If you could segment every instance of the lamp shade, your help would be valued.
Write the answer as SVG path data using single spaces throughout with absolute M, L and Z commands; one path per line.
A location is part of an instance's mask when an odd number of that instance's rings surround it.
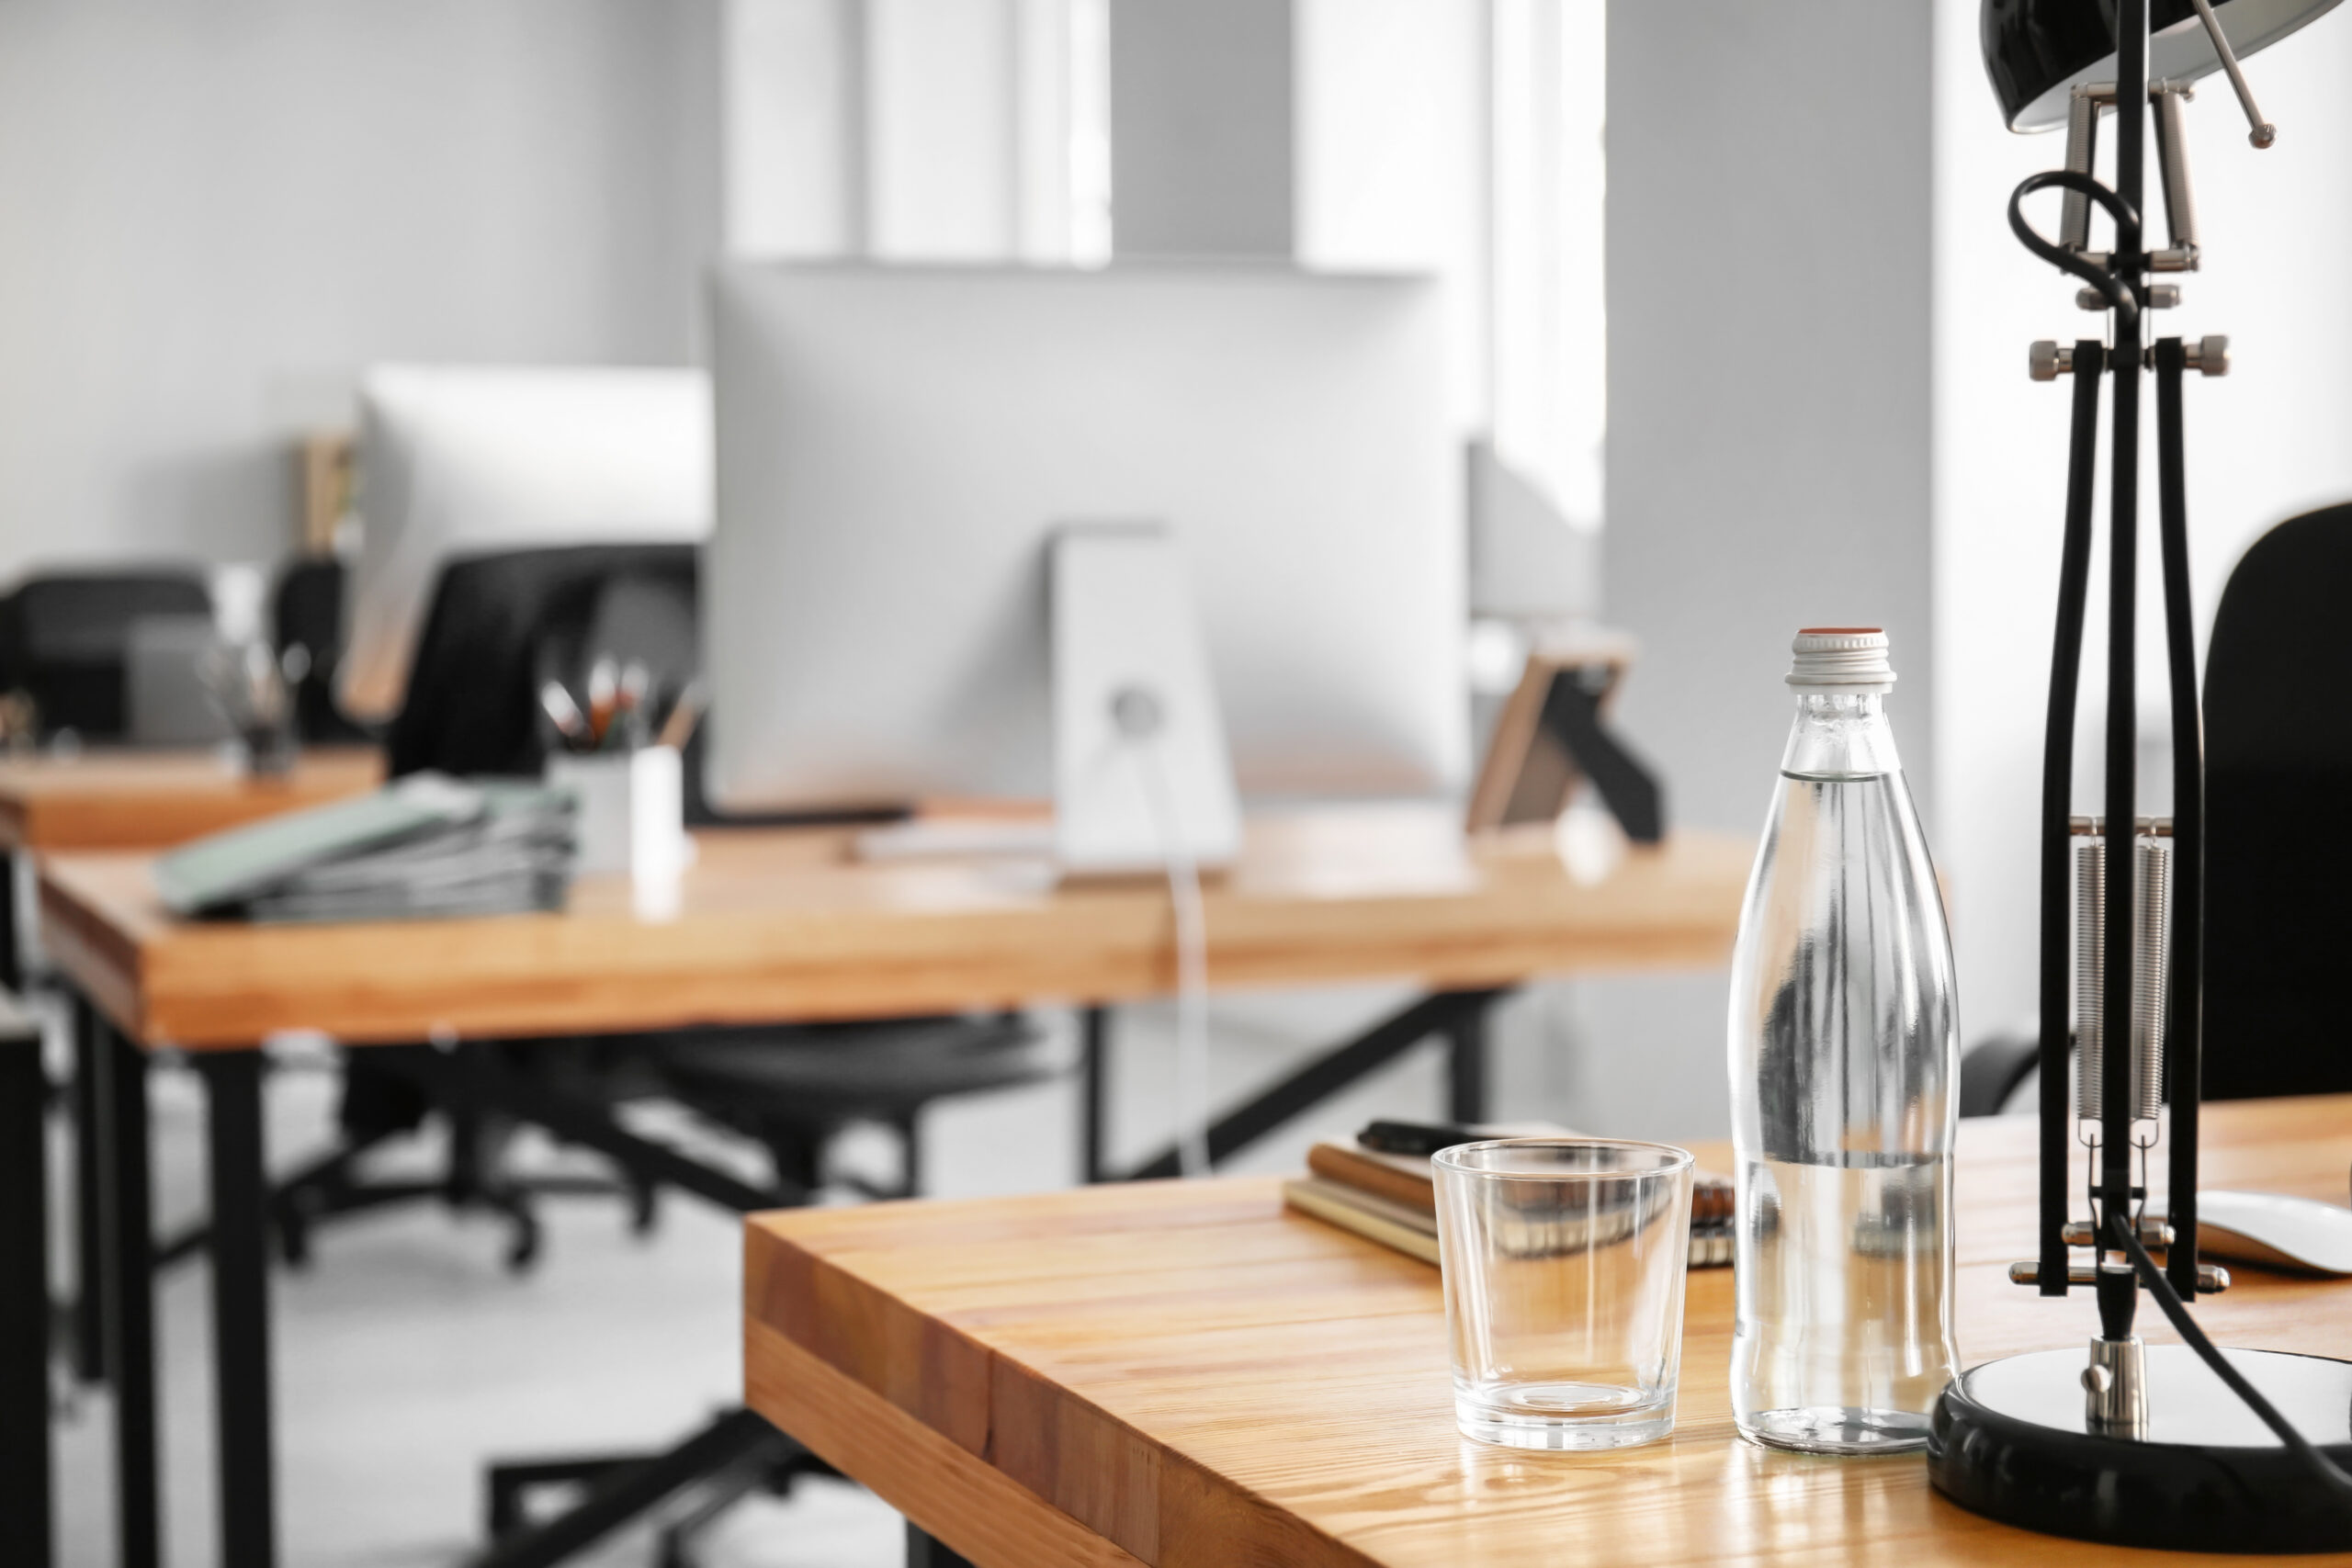
M 2009 129 L 2021 132 L 2052 129 L 2065 124 L 2072 88 L 2086 83 L 2113 81 L 2117 53 L 2114 0 L 1984 0 L 1981 15 L 1982 43 L 1988 76 Z M 2219 59 L 2191 0 L 2150 0 L 2149 79 L 2191 82 L 2220 69 Z M 2339 0 L 2213 0 L 2216 17 L 2235 54 L 2245 57 L 2291 33 L 2334 7 Z

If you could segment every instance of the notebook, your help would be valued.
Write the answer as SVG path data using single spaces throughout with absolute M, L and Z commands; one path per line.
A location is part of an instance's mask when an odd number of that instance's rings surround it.
M 1433 1175 L 1428 1156 L 1385 1153 L 1348 1143 L 1326 1142 L 1314 1145 L 1308 1156 L 1309 1175 L 1284 1182 L 1283 1198 L 1288 1206 L 1426 1262 L 1439 1262 Z M 1734 1189 L 1730 1179 L 1700 1172 L 1694 1179 L 1689 1267 L 1726 1267 L 1733 1259 Z M 1607 1238 L 1546 1233 L 1521 1237 L 1516 1245 L 1534 1253 L 1587 1246 Z M 1540 1134 L 1559 1135 L 1566 1130 L 1544 1127 Z

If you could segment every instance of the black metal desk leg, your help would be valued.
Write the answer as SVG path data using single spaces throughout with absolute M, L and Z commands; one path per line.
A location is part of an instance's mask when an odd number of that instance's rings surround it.
M 1081 1055 L 1080 1066 L 1082 1179 L 1091 1185 L 1107 1179 L 1107 1078 L 1111 1012 L 1106 1005 L 1087 1006 L 1081 1013 Z
M 1486 1119 L 1487 1097 L 1489 1006 L 1478 1006 L 1460 1014 L 1448 1026 L 1448 1071 L 1449 1119 L 1457 1125 L 1482 1122 Z
M 12 1000 L 0 1014 L 0 1539 L 5 1539 L 10 1561 L 46 1566 L 53 1555 L 48 1371 L 50 1338 L 46 1217 L 45 1081 L 40 1027 L 16 1012 Z
M 107 1367 L 115 1393 L 119 1561 L 123 1568 L 160 1568 L 159 1435 L 156 1413 L 148 1106 L 145 1054 L 103 1019 L 96 1022 L 102 1113 L 100 1189 L 106 1258 L 104 1296 L 107 1325 Z
M 19 945 L 16 895 L 16 856 L 13 852 L 0 852 L 0 984 L 12 993 L 22 994 L 22 960 Z
M 94 1008 L 77 992 L 73 993 L 71 1017 L 74 1063 L 71 1101 L 74 1136 L 75 1299 L 73 1323 L 75 1374 L 85 1382 L 100 1382 L 106 1375 L 104 1180 L 102 1175 L 104 1154 L 103 1115 L 105 1076 L 101 1063 L 107 1038 Z
M 974 1568 L 967 1559 L 953 1551 L 910 1521 L 906 1528 L 906 1568 Z
M 221 1563 L 245 1568 L 271 1568 L 276 1562 L 268 1263 L 266 1243 L 267 1195 L 264 1173 L 261 1053 L 249 1049 L 202 1053 L 195 1056 L 205 1080 L 209 1105 L 209 1155 Z

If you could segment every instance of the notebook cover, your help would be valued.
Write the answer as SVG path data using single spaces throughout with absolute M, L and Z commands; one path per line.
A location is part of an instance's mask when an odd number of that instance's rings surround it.
M 1325 1142 L 1312 1145 L 1307 1157 L 1308 1169 L 1317 1177 L 1434 1214 L 1434 1193 L 1430 1162 L 1427 1156 L 1386 1154 L 1347 1143 Z M 1702 1171 L 1694 1176 L 1692 1201 L 1693 1225 L 1728 1220 L 1735 1208 L 1735 1190 L 1730 1179 Z M 1507 1135 L 1561 1135 L 1560 1130 L 1546 1130 L 1532 1134 L 1513 1134 Z
M 281 886 L 308 870 L 480 818 L 485 809 L 483 792 L 443 775 L 422 773 L 365 795 L 286 814 L 201 839 L 157 859 L 154 875 L 159 897 L 171 911 L 187 917 L 232 906 Z
M 1285 1181 L 1282 1190 L 1286 1206 L 1433 1266 L 1441 1261 L 1433 1213 L 1426 1219 L 1412 1209 L 1338 1182 L 1312 1176 Z M 1726 1219 L 1704 1224 L 1694 1224 L 1689 1241 L 1687 1268 L 1727 1267 L 1733 1263 L 1735 1242 Z

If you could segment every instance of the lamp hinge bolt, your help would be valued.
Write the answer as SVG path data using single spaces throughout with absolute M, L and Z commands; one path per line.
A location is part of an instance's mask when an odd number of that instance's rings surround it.
M 2029 365 L 2030 378 L 2037 382 L 2047 382 L 2073 371 L 2075 352 L 2072 344 L 2063 344 L 2052 340 L 2039 340 L 2030 344 Z
M 2225 376 L 2230 371 L 2229 337 L 2222 334 L 2209 334 L 2199 340 L 2184 344 L 2184 358 L 2186 367 L 2209 377 Z
M 2157 284 L 2147 287 L 2146 308 L 2153 310 L 2175 309 L 2181 303 L 2181 290 L 2177 285 Z M 2086 287 L 2078 290 L 2075 302 L 2081 310 L 2097 312 L 2109 309 L 2108 301 L 2098 289 Z
M 2035 1261 L 2019 1261 L 2009 1265 L 2008 1276 L 2012 1283 L 2024 1286 L 2038 1286 L 2040 1282 L 2040 1264 Z M 2098 1271 L 2090 1265 L 2070 1265 L 2067 1270 L 2068 1282 L 2073 1285 L 2090 1285 L 2096 1282 Z
M 2198 1265 L 2195 1289 L 2198 1295 L 2221 1293 L 2230 1288 L 2231 1279 L 2226 1269 L 2212 1264 L 2201 1263 Z M 2130 1272 L 2129 1264 L 2109 1264 L 2106 1265 L 2071 1264 L 2066 1271 L 2070 1285 L 2090 1285 L 2096 1282 L 2102 1268 L 2111 1271 Z M 2030 1260 L 2012 1263 L 2008 1269 L 2008 1278 L 2013 1284 L 2031 1287 L 2040 1284 L 2040 1264 Z
M 2138 1234 L 2143 1246 L 2154 1251 L 2171 1247 L 2175 1234 L 2171 1224 L 2159 1216 L 2144 1215 L 2139 1220 Z M 2089 1221 L 2070 1221 L 2063 1228 L 2063 1236 L 2068 1247 L 2087 1247 L 2095 1246 L 2095 1233 Z

